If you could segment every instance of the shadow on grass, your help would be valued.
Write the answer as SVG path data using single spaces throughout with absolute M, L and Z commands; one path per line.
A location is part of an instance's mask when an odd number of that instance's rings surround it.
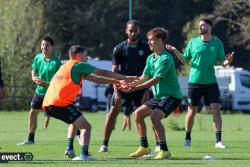
M 187 165 L 199 165 L 197 166 L 203 165 L 208 163 L 208 161 L 203 160 L 200 158 L 180 157 L 182 158 L 173 157 L 173 158 L 165 160 L 154 160 L 126 158 L 115 158 L 99 159 L 92 161 L 82 161 L 62 160 L 41 160 L 27 161 L 11 162 L 11 164 L 30 164 L 58 164 L 62 163 L 64 164 L 66 163 L 70 165 L 71 164 L 83 164 L 81 163 L 88 164 L 123 164 L 125 163 L 129 165 L 138 164 L 145 164 L 159 165 L 166 166 L 166 164 L 170 164 Z M 218 160 L 250 160 L 250 158 L 218 158 L 220 159 L 215 159 Z
M 67 165 L 74 164 L 82 164 L 84 163 L 85 165 L 90 164 L 102 165 L 105 164 L 111 164 L 115 165 L 126 164 L 130 166 L 132 165 L 136 165 L 141 164 L 150 165 L 155 166 L 153 165 L 162 166 L 166 166 L 166 164 L 182 165 L 186 165 L 199 166 L 206 164 L 208 162 L 202 161 L 204 162 L 200 161 L 194 162 L 195 161 L 189 162 L 176 161 L 166 160 L 141 160 L 129 159 L 121 158 L 117 158 L 115 159 L 98 160 L 90 161 L 80 161 L 62 160 L 43 160 L 29 161 L 24 162 L 24 161 L 15 162 L 11 162 L 11 164 L 25 164 L 29 165 L 42 164 L 69 164 Z

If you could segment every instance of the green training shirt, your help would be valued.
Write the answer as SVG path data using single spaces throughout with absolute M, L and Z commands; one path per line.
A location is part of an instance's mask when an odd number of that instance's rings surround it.
M 200 37 L 192 38 L 189 43 L 186 49 L 185 48 L 184 56 L 188 61 L 192 60 L 191 64 L 191 68 L 189 78 L 189 82 L 192 83 L 204 84 L 208 84 L 217 83 L 216 79 L 214 67 L 217 61 L 223 61 L 225 58 L 224 48 L 222 43 L 218 38 L 213 36 L 210 41 L 206 42 L 203 42 Z
M 57 71 L 61 65 L 61 62 L 57 54 L 53 52 L 52 56 L 50 60 L 45 60 L 43 53 L 41 52 L 35 56 L 34 61 L 33 59 L 32 69 L 35 70 L 35 76 L 40 77 L 43 81 L 48 82 L 50 82 L 52 78 Z M 45 94 L 47 90 L 48 87 L 44 86 L 37 85 L 35 91 L 38 95 L 43 96 L 45 96 Z
M 85 62 L 79 62 L 75 64 L 72 69 L 71 73 L 72 81 L 73 79 L 74 83 L 79 84 L 82 78 L 82 76 L 86 76 L 85 77 L 92 73 L 92 72 L 97 68 Z
M 155 92 L 155 96 L 157 99 L 161 99 L 167 96 L 170 96 L 182 99 L 182 96 L 180 88 L 178 81 L 177 74 L 175 67 L 174 61 L 170 53 L 165 50 L 156 58 L 154 57 L 154 53 L 153 53 L 148 57 L 146 62 L 146 66 L 144 69 L 143 75 L 149 76 L 151 78 L 161 78 L 159 82 L 154 85 Z

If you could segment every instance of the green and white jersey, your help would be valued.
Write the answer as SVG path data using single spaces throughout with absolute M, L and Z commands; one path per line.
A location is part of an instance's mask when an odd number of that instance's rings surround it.
M 189 82 L 192 83 L 204 84 L 208 84 L 217 83 L 216 79 L 214 67 L 217 61 L 224 61 L 225 57 L 224 48 L 222 43 L 218 38 L 213 36 L 210 41 L 206 42 L 203 42 L 200 37 L 192 38 L 189 43 L 186 49 L 185 48 L 184 56 L 187 61 L 192 60 L 191 64 L 191 68 L 189 78 Z
M 144 69 L 143 75 L 149 76 L 151 78 L 161 78 L 159 82 L 154 85 L 155 92 L 155 96 L 157 99 L 161 99 L 167 96 L 171 96 L 177 98 L 182 98 L 182 96 L 180 88 L 178 81 L 177 74 L 175 67 L 174 61 L 170 53 L 165 50 L 163 52 L 159 54 L 157 58 L 155 58 L 154 53 L 150 55 L 147 59 L 146 63 L 146 67 Z
M 34 61 L 33 59 L 32 69 L 35 70 L 36 76 L 41 78 L 42 80 L 46 82 L 50 82 L 52 78 L 57 71 L 61 65 L 61 62 L 57 54 L 55 53 L 54 52 L 50 60 L 45 60 L 43 53 L 41 52 L 35 56 Z M 44 86 L 37 85 L 36 88 L 35 92 L 39 95 L 44 97 L 47 90 L 48 87 L 44 87 Z
M 93 71 L 97 68 L 85 62 L 77 62 L 73 67 L 71 73 L 72 81 L 73 79 L 74 83 L 79 84 L 82 78 L 82 76 L 86 77 L 87 76 L 93 72 Z

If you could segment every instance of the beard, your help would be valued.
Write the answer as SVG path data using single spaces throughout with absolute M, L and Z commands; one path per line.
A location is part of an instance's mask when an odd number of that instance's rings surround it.
M 135 41 L 139 38 L 137 37 L 130 37 L 128 38 L 132 41 Z
M 136 36 L 129 36 L 128 38 L 133 42 L 139 39 L 140 35 L 140 34 Z
M 208 32 L 208 30 L 199 30 L 199 34 L 202 35 L 209 33 Z

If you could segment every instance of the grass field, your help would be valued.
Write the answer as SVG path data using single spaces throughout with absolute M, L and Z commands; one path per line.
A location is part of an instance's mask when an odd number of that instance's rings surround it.
M 197 114 L 194 128 L 192 134 L 192 148 L 183 148 L 184 131 L 176 131 L 168 127 L 174 127 L 178 126 L 183 127 L 184 113 L 177 117 L 170 116 L 169 118 L 164 120 L 169 148 L 172 154 L 171 160 L 152 160 L 132 159 L 127 156 L 138 148 L 139 142 L 138 137 L 135 131 L 134 122 L 131 131 L 121 131 L 123 114 L 120 115 L 116 124 L 116 129 L 113 133 L 110 142 L 110 153 L 100 153 L 98 152 L 102 139 L 102 132 L 105 116 L 105 112 L 93 113 L 84 113 L 85 117 L 92 123 L 92 134 L 90 146 L 91 155 L 97 159 L 95 161 L 83 162 L 74 162 L 64 156 L 64 152 L 66 145 L 66 141 L 67 125 L 60 121 L 51 118 L 49 127 L 46 131 L 43 127 L 44 116 L 40 112 L 38 128 L 35 136 L 36 144 L 34 145 L 16 146 L 17 143 L 27 138 L 27 126 L 28 112 L 0 112 L 0 148 L 0 152 L 32 152 L 34 156 L 33 161 L 12 162 L 0 164 L 0 166 L 82 166 L 84 163 L 84 166 L 117 166 L 121 167 L 126 166 L 139 166 L 143 167 L 152 166 L 216 166 L 220 167 L 223 166 L 250 166 L 250 115 L 244 114 L 223 114 L 223 136 L 224 144 L 229 147 L 225 149 L 214 149 L 214 133 L 212 127 L 212 116 L 204 114 Z M 148 131 L 148 138 L 151 148 L 154 149 L 155 143 L 152 133 L 150 122 L 147 119 Z M 201 160 L 206 155 L 214 156 L 215 160 Z M 76 153 L 79 154 L 79 149 L 77 139 L 74 145 Z

